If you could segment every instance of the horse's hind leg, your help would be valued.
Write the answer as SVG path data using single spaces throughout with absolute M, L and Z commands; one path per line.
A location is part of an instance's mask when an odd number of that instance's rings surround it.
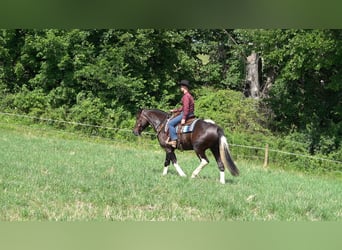
M 211 148 L 211 150 L 213 154 L 218 165 L 218 166 L 220 173 L 220 183 L 225 184 L 225 172 L 224 174 L 225 169 L 224 165 L 221 159 L 219 149 L 218 147 L 213 147 L 215 148 Z
M 200 160 L 201 161 L 199 166 L 193 171 L 191 178 L 195 178 L 200 172 L 209 162 L 206 156 L 204 151 L 200 150 L 202 151 L 196 151 L 197 154 Z

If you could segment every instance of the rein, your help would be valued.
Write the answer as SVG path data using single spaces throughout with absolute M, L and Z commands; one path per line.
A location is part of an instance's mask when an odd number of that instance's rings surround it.
M 144 114 L 143 115 L 143 111 L 141 114 L 142 118 L 146 119 L 149 123 L 153 126 L 157 133 L 158 136 L 162 130 L 165 126 L 168 119 L 167 118 L 165 119 L 157 125 L 156 125 L 151 121 L 149 117 Z
M 168 119 L 165 119 L 162 123 L 161 122 L 156 130 L 157 134 L 158 135 L 159 135 L 161 131 L 162 131 L 166 124 Z

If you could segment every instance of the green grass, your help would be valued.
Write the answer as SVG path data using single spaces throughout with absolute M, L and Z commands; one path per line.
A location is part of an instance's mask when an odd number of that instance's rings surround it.
M 236 162 L 241 172 L 241 177 L 234 178 L 226 172 L 226 186 L 219 183 L 219 173 L 213 157 L 209 154 L 210 163 L 201 173 L 197 179 L 190 178 L 192 172 L 199 163 L 197 158 L 193 152 L 178 152 L 179 163 L 188 177 L 184 178 L 179 177 L 174 168 L 170 167 L 169 173 L 165 178 L 161 175 L 163 170 L 164 152 L 158 147 L 93 138 L 81 138 L 76 134 L 69 134 L 54 130 L 45 130 L 2 123 L 0 129 L 0 221 L 178 221 L 338 221 L 342 221 L 342 182 L 336 179 L 317 177 L 271 169 L 266 170 L 258 165 L 242 161 Z M 137 142 L 144 141 L 137 138 Z

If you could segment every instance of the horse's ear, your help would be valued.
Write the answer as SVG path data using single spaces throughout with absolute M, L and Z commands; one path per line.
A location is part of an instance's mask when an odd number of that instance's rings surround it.
M 137 113 L 138 116 L 142 113 L 143 109 L 144 108 L 139 107 Z

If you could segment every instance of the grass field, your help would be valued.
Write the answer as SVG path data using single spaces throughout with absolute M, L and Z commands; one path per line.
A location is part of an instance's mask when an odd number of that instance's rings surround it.
M 162 176 L 164 153 L 161 149 L 155 147 L 149 148 L 144 146 L 94 138 L 79 138 L 75 135 L 65 134 L 59 131 L 35 129 L 27 126 L 21 126 L 1 123 L 0 131 L 0 221 L 178 221 L 317 221 L 342 221 L 342 182 L 337 179 L 309 176 L 272 169 L 264 169 L 258 165 L 246 162 L 237 162 L 242 176 L 235 178 L 226 172 L 226 186 L 218 183 L 219 173 L 213 157 L 209 154 L 210 163 L 201 173 L 197 179 L 190 178 L 192 172 L 199 163 L 193 152 L 178 152 L 179 163 L 188 177 L 180 178 L 172 166 L 167 176 Z

